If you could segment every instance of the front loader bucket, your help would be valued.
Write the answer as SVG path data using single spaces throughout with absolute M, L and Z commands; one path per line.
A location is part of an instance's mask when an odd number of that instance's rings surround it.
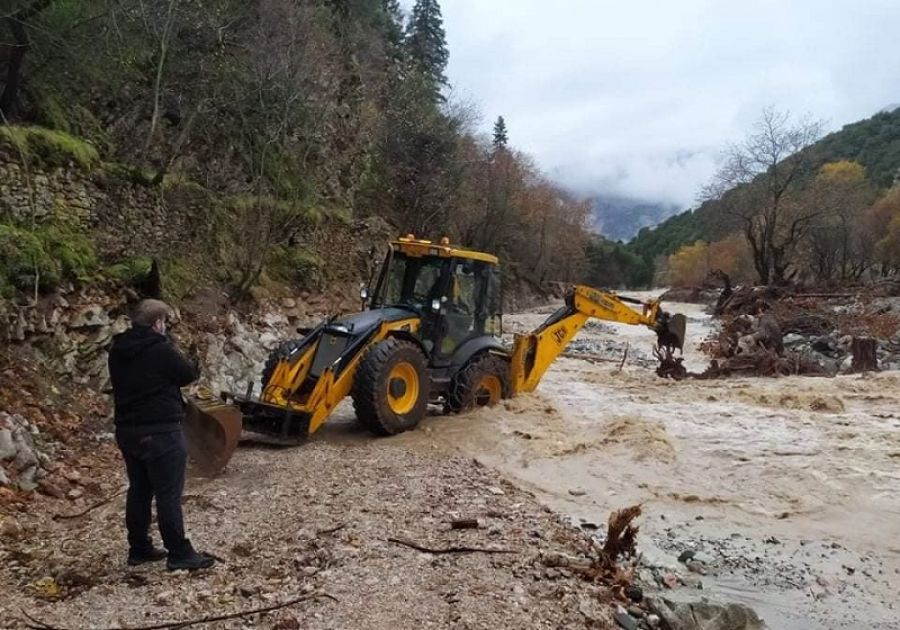
M 212 401 L 191 399 L 187 400 L 186 416 L 184 426 L 189 455 L 201 476 L 213 476 L 227 464 L 238 444 L 242 429 L 242 414 L 236 406 Z
M 686 317 L 682 314 L 674 314 L 662 318 L 656 329 L 659 347 L 666 348 L 683 350 L 686 331 Z

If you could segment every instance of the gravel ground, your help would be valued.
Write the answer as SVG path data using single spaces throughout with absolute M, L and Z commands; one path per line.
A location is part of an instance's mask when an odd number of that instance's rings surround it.
M 215 569 L 194 574 L 167 572 L 161 564 L 133 569 L 124 565 L 123 496 L 79 518 L 53 521 L 45 511 L 42 516 L 16 515 L 22 530 L 17 537 L 7 518 L 6 537 L 0 540 L 0 628 L 22 628 L 21 609 L 58 627 L 79 628 L 137 625 L 195 618 L 271 605 L 305 593 L 328 593 L 275 612 L 207 625 L 216 628 L 476 628 L 613 627 L 610 589 L 541 565 L 537 556 L 547 551 L 575 554 L 585 545 L 585 534 L 567 525 L 523 490 L 516 488 L 471 458 L 411 450 L 389 439 L 360 438 L 347 440 L 316 440 L 291 450 L 254 446 L 239 449 L 227 470 L 215 480 L 190 479 L 184 496 L 188 530 L 197 547 L 222 559 Z M 394 536 L 436 549 L 454 545 L 508 550 L 512 553 L 424 553 L 387 540 Z M 479 529 L 450 530 L 453 518 L 478 518 Z M 45 597 L 53 588 L 52 576 L 62 588 L 58 598 Z M 58 512 L 70 507 L 60 500 Z

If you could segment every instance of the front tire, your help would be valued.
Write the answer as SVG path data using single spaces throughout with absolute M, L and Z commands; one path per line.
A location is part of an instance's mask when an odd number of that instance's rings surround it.
M 509 362 L 501 357 L 491 354 L 482 354 L 463 367 L 453 378 L 447 402 L 448 410 L 455 412 L 462 412 L 478 407 L 493 406 L 499 403 L 502 398 L 508 398 L 510 390 L 509 383 Z
M 429 393 L 429 384 L 425 358 L 420 349 L 413 343 L 392 337 L 378 343 L 368 350 L 357 369 L 351 394 L 357 417 L 363 426 L 380 435 L 394 435 L 414 428 L 425 415 Z

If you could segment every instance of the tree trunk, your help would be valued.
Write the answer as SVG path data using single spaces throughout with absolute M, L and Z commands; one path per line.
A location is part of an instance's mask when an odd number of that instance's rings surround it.
M 28 46 L 27 33 L 19 20 L 14 17 L 8 17 L 4 20 L 13 36 L 13 43 L 7 46 L 11 49 L 8 63 L 4 89 L 0 97 L 0 111 L 6 121 L 13 118 L 16 107 L 21 80 L 22 67 Z
M 877 342 L 874 338 L 866 337 L 854 337 L 852 340 L 852 355 L 851 372 L 865 372 L 878 370 L 877 359 Z
M 22 72 L 25 56 L 30 44 L 30 42 L 26 28 L 26 23 L 45 9 L 50 5 L 51 0 L 35 0 L 32 4 L 11 15 L 6 16 L 3 20 L 13 38 L 12 44 L 4 44 L 10 49 L 10 54 L 4 88 L 0 98 L 0 112 L 5 120 L 10 120 L 13 116 L 16 109 L 19 91 L 22 83 Z

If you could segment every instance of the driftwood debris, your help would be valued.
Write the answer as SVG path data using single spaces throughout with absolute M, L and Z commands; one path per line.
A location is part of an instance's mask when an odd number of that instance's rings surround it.
M 114 493 L 103 499 L 91 505 L 85 509 L 79 512 L 70 514 L 61 514 L 63 513 L 54 514 L 52 518 L 55 520 L 64 520 L 78 518 L 87 514 L 92 511 L 109 503 L 115 498 L 122 495 L 127 491 L 127 487 L 123 487 Z
M 422 552 L 434 554 L 471 553 L 504 554 L 515 553 L 515 550 L 498 548 L 489 548 L 469 546 L 451 546 L 439 548 L 429 547 L 424 545 L 407 539 L 391 537 L 387 539 L 389 542 L 411 548 Z
M 640 528 L 632 523 L 642 512 L 642 506 L 638 504 L 613 512 L 608 519 L 606 540 L 602 549 L 601 560 L 606 567 L 611 569 L 615 567 L 617 561 L 621 556 L 634 556 L 636 537 Z
M 642 514 L 642 506 L 639 504 L 612 512 L 608 518 L 606 537 L 601 547 L 596 539 L 592 539 L 590 551 L 583 557 L 576 557 L 563 553 L 552 551 L 542 552 L 539 557 L 542 564 L 549 567 L 565 568 L 593 580 L 612 580 L 618 583 L 628 583 L 631 578 L 631 572 L 622 570 L 619 565 L 621 558 L 636 557 L 636 539 L 639 528 L 633 522 Z
M 268 606 L 219 615 L 208 616 L 178 621 L 170 621 L 144 625 L 115 626 L 102 628 L 102 630 L 164 630 L 189 627 L 197 625 L 206 624 L 270 612 L 291 606 L 305 601 L 322 598 L 338 601 L 336 597 L 323 591 L 319 591 L 296 597 Z M 63 626 L 56 626 L 38 619 L 23 610 L 22 615 L 27 619 L 26 626 L 34 630 L 76 630 L 75 628 Z M 100 630 L 92 626 L 92 630 Z

